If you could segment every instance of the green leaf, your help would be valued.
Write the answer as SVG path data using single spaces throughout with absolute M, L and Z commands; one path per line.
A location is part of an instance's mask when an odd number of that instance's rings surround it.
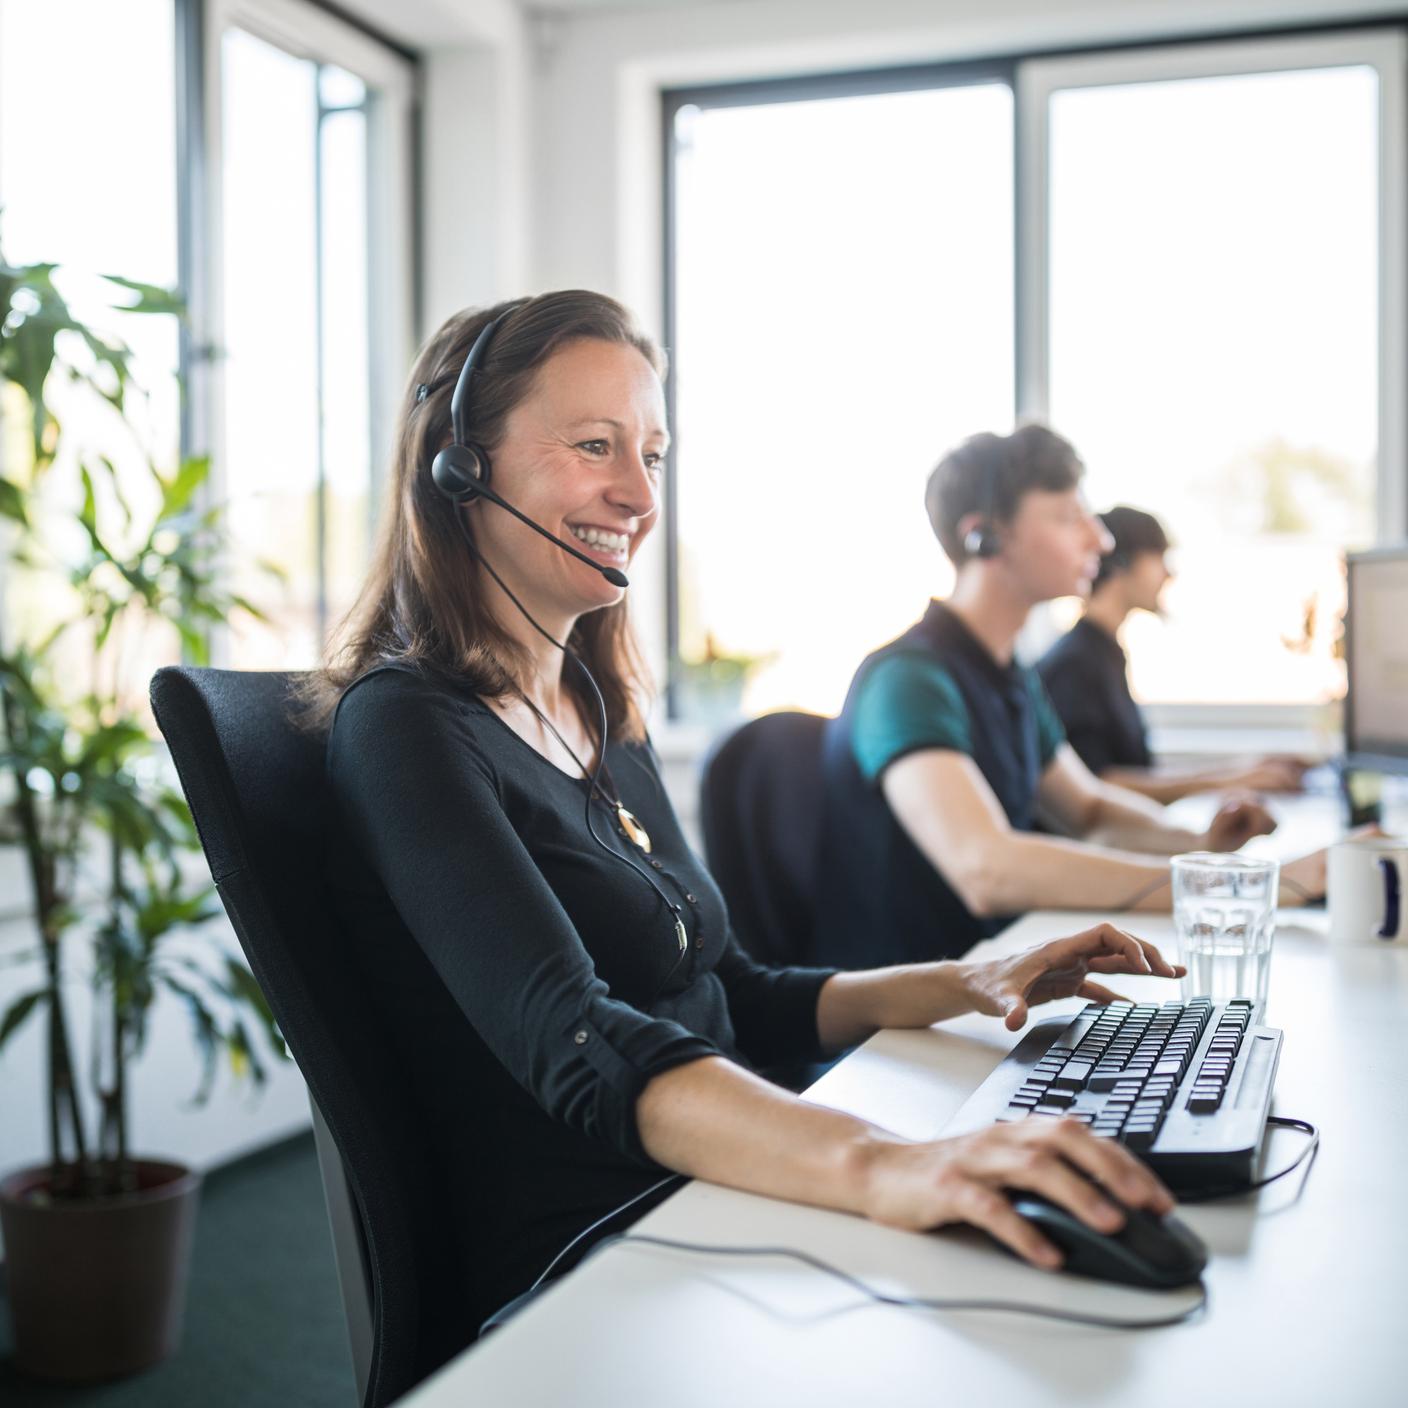
M 10 480 L 0 477 L 0 514 L 28 527 L 29 522 L 26 510 L 24 491 Z
M 48 987 L 34 990 L 17 999 L 9 1008 L 0 1022 L 0 1052 L 8 1041 L 19 1029 L 35 1009 L 38 1003 L 49 995 Z
M 195 664 L 202 667 L 209 665 L 209 645 L 204 635 L 185 620 L 178 618 L 173 622 L 186 650 Z
M 121 311 L 134 313 L 183 316 L 186 310 L 184 302 L 175 290 L 136 281 L 114 275 L 102 275 L 105 280 L 137 294 L 137 298 L 132 303 L 116 305 Z
M 192 1102 L 198 1105 L 204 1104 L 210 1095 L 216 1073 L 220 1041 L 220 1033 L 214 1018 L 204 1001 L 194 990 L 168 975 L 162 975 L 166 987 L 184 1002 L 192 1019 L 193 1031 L 202 1060 L 201 1077 Z
M 211 464 L 209 456 L 187 458 L 182 462 L 173 478 L 162 480 L 163 492 L 163 502 L 160 517 L 166 519 L 182 512 L 189 504 L 196 491 L 209 475 Z
M 245 964 L 234 958 L 227 958 L 227 971 L 230 988 L 252 1008 L 262 1025 L 271 1048 L 280 1059 L 291 1059 L 284 1039 L 262 990 Z

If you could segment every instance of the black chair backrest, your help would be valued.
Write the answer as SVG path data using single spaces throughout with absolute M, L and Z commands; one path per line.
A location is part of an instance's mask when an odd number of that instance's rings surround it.
M 372 1345 L 364 1398 L 365 1408 L 374 1408 L 400 1397 L 464 1342 L 463 1328 L 447 1328 L 433 1287 L 444 1284 L 445 1230 L 430 1214 L 447 1193 L 394 1073 L 398 1068 L 357 967 L 343 953 L 323 875 L 327 814 L 323 740 L 294 727 L 290 696 L 298 675 L 168 667 L 156 673 L 150 691 L 155 716 L 171 750 L 216 885 L 242 947 L 338 1149 L 358 1212 L 372 1303 Z
M 822 798 L 821 753 L 826 717 L 799 712 L 778 712 L 747 722 L 722 741 L 705 761 L 701 790 L 701 820 L 707 863 L 722 890 L 740 943 L 759 961 L 781 965 L 803 961 L 803 945 L 814 923 L 814 890 L 821 833 Z

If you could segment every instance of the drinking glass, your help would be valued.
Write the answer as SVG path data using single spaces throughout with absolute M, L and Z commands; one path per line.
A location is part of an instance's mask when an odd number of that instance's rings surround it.
M 1253 999 L 1261 1009 L 1266 1001 L 1280 867 L 1276 861 L 1231 854 L 1200 852 L 1174 856 L 1171 861 L 1174 916 L 1180 960 L 1189 970 L 1181 983 L 1184 1000 L 1204 995 L 1221 1004 L 1238 997 Z

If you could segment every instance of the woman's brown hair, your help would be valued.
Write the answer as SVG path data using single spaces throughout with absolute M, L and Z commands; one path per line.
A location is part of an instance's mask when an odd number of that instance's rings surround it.
M 474 372 L 468 436 L 492 455 L 503 437 L 507 416 L 529 393 L 540 369 L 557 350 L 576 340 L 594 339 L 636 347 L 663 378 L 664 357 L 618 302 L 593 292 L 570 289 L 450 316 L 422 348 L 413 366 L 397 420 L 391 471 L 369 570 L 357 601 L 331 637 L 322 669 L 310 675 L 300 692 L 303 726 L 326 731 L 344 689 L 377 665 L 394 663 L 448 677 L 483 698 L 518 694 L 515 671 L 524 665 L 524 653 L 489 610 L 479 572 L 455 516 L 462 510 L 436 490 L 429 469 L 435 454 L 451 441 L 450 401 L 455 382 L 477 336 L 493 320 L 507 314 Z M 602 694 L 612 735 L 627 740 L 644 737 L 642 706 L 649 680 L 622 601 L 580 616 L 567 643 L 591 671 Z M 562 680 L 590 726 L 597 718 L 595 699 L 579 670 L 567 669 Z

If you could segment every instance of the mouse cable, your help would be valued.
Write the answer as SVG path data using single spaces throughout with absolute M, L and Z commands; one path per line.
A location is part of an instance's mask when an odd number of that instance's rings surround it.
M 1293 1172 L 1308 1160 L 1312 1163 L 1318 1151 L 1321 1136 L 1319 1128 L 1311 1122 L 1289 1117 L 1268 1115 L 1267 1124 L 1298 1130 L 1310 1136 L 1307 1144 L 1290 1164 L 1270 1176 L 1242 1185 L 1230 1185 L 1196 1192 L 1189 1196 L 1179 1196 L 1179 1202 L 1186 1204 L 1199 1204 L 1243 1195 L 1264 1188 Z
M 941 1299 L 895 1295 L 875 1288 L 847 1272 L 805 1252 L 784 1246 L 739 1246 L 693 1243 L 626 1231 L 601 1240 L 583 1260 L 582 1265 L 607 1248 L 624 1243 L 646 1244 L 684 1252 L 733 1257 L 777 1257 L 794 1259 L 838 1281 L 879 1305 L 939 1311 L 967 1311 L 1013 1313 L 1108 1329 L 1133 1330 L 1164 1328 L 1186 1323 L 1207 1309 L 1210 1297 L 1205 1282 L 1198 1281 L 1199 1300 L 1183 1311 L 1164 1316 L 1130 1320 L 1056 1309 L 1028 1302 L 979 1299 Z
M 569 1254 L 595 1232 L 650 1196 L 672 1184 L 681 1184 L 689 1180 L 686 1175 L 675 1173 L 659 1180 L 625 1202 L 615 1207 L 582 1230 L 560 1249 L 524 1294 L 531 1294 L 540 1288 Z

